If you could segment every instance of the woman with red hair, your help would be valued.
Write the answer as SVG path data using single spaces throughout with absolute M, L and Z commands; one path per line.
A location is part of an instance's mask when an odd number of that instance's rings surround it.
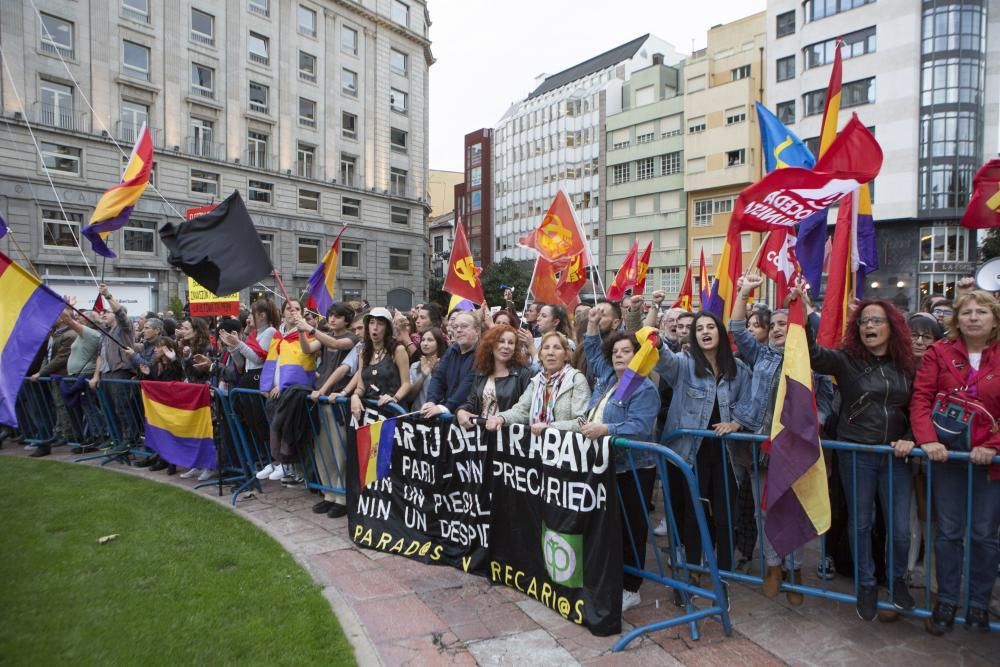
M 878 452 L 839 452 L 838 458 L 845 494 L 854 501 L 848 503 L 848 513 L 854 529 L 851 534 L 857 568 L 857 613 L 862 620 L 870 621 L 876 616 L 878 598 L 871 544 L 875 497 L 879 498 L 884 515 L 892 527 L 891 543 L 886 570 L 891 570 L 890 593 L 892 604 L 898 609 L 908 610 L 916 606 L 904 580 L 908 558 L 910 501 L 912 492 L 912 474 L 904 459 L 912 447 L 909 419 L 909 406 L 915 370 L 910 332 L 903 314 L 891 302 L 866 298 L 852 312 L 842 341 L 836 349 L 825 349 L 810 338 L 810 355 L 814 372 L 835 376 L 841 395 L 841 403 L 836 433 L 836 439 L 864 445 L 891 444 L 897 456 L 891 459 Z
M 458 422 L 465 428 L 470 428 L 475 417 L 487 418 L 513 407 L 529 384 L 533 374 L 527 367 L 527 357 L 525 348 L 518 344 L 517 330 L 508 324 L 495 324 L 482 335 L 476 351 L 473 366 L 475 373 L 472 386 L 466 401 L 457 411 Z

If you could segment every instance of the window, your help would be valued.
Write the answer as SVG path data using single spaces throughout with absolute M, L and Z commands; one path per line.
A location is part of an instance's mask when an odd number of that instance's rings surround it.
M 343 25 L 341 31 L 341 50 L 346 53 L 357 55 L 358 51 L 358 31 Z
M 150 80 L 150 51 L 147 47 L 125 40 L 123 43 L 123 68 L 128 76 L 145 80 Z
M 751 73 L 751 65 L 744 65 L 739 67 L 738 67 L 731 70 L 731 80 L 734 81 L 749 78 Z
M 74 24 L 63 19 L 46 14 L 41 14 L 41 31 L 40 48 L 43 52 L 70 58 L 75 58 L 74 45 Z
M 299 69 L 298 74 L 300 79 L 310 82 L 315 83 L 317 79 L 316 66 L 316 57 L 304 51 L 299 51 Z
M 390 219 L 392 223 L 403 225 L 409 225 L 409 209 L 403 207 L 393 206 L 392 205 Z
M 470 164 L 475 165 L 480 163 L 482 156 L 482 143 L 476 143 L 469 148 L 469 158 Z
M 806 20 L 810 22 L 824 18 L 842 12 L 871 3 L 875 2 L 875 0 L 807 0 L 804 4 L 804 9 Z
M 778 82 L 788 80 L 795 78 L 795 58 L 794 54 L 789 56 L 777 59 L 776 64 L 776 79 Z
M 299 34 L 315 37 L 317 34 L 317 15 L 315 11 L 299 4 L 298 11 L 298 30 Z
M 192 193 L 197 193 L 209 195 L 213 197 L 217 197 L 219 192 L 219 183 L 220 179 L 219 174 L 193 169 L 190 171 L 190 189 Z
M 356 72 L 346 69 L 341 69 L 341 85 L 343 94 L 353 97 L 357 97 L 358 93 L 358 76 Z
M 664 291 L 669 295 L 676 294 L 680 291 L 681 277 L 679 267 L 669 267 L 661 270 L 660 277 L 660 289 Z
M 844 60 L 876 52 L 876 27 L 872 26 L 867 28 L 849 33 L 843 37 L 844 45 L 841 50 L 842 59 Z M 804 68 L 809 69 L 833 63 L 835 54 L 837 39 L 833 38 L 806 46 L 803 50 L 804 60 Z
M 152 221 L 137 220 L 130 217 L 123 228 L 123 249 L 128 252 L 148 254 L 153 254 L 155 251 L 155 241 L 157 224 Z
M 480 186 L 482 181 L 482 166 L 478 167 L 473 167 L 470 171 L 470 186 L 474 188 Z
M 962 58 L 940 58 L 925 61 L 922 66 L 921 103 L 925 106 L 944 104 L 971 104 L 978 105 L 982 96 L 984 68 L 979 57 L 972 58 L 964 57 Z
M 842 86 L 841 108 L 846 108 L 875 103 L 875 77 L 869 78 L 847 83 Z
M 248 0 L 248 8 L 250 12 L 265 17 L 269 17 L 269 0 Z
M 357 136 L 357 117 L 355 114 L 344 111 L 346 112 L 342 112 L 342 135 L 347 138 L 355 139 Z
M 476 190 L 471 193 L 470 198 L 470 209 L 473 211 L 477 211 L 481 210 L 482 204 L 482 190 Z
M 316 126 L 316 102 L 300 96 L 299 101 L 299 114 L 298 121 L 301 126 L 315 128 Z
M 943 226 L 938 226 L 921 228 L 920 233 L 921 244 L 920 257 L 920 262 L 965 262 L 969 260 L 969 234 L 967 229 L 957 226 Z
M 296 172 L 298 176 L 308 178 L 314 178 L 316 151 L 315 147 L 300 143 L 297 145 L 297 153 Z
M 624 129 L 613 130 L 611 138 L 612 149 L 615 150 L 626 148 L 630 145 L 630 132 L 629 128 L 622 128 Z
M 213 122 L 192 117 L 191 122 L 192 134 L 190 138 L 190 151 L 192 154 L 204 157 L 215 157 L 212 153 L 212 147 L 214 123 Z
M 978 114 L 971 111 L 935 111 L 931 113 L 923 113 L 921 117 L 920 150 L 920 157 L 925 159 L 932 157 L 977 157 Z
M 654 158 L 644 158 L 636 161 L 637 170 L 637 180 L 646 180 L 653 177 L 655 175 L 654 162 Z
M 699 157 L 695 158 L 689 158 L 687 161 L 687 166 L 686 173 L 690 175 L 704 173 L 706 169 L 706 161 L 704 157 Z
M 392 110 L 398 113 L 407 113 L 407 93 L 393 88 L 390 92 L 390 106 Z
M 706 85 L 706 79 L 705 75 L 700 75 L 689 78 L 687 84 L 687 92 L 690 93 L 698 92 L 705 89 Z
M 273 234 L 267 233 L 258 233 L 261 243 L 264 247 L 266 254 L 269 259 L 273 259 L 272 251 L 274 238 Z
M 249 81 L 249 91 L 248 95 L 249 101 L 249 110 L 262 113 L 268 113 L 269 107 L 269 87 L 263 84 L 253 81 Z
M 139 132 L 144 124 L 148 124 L 148 106 L 132 102 L 126 100 L 122 100 L 120 110 L 120 115 L 119 138 L 132 144 L 136 141 Z
M 681 173 L 681 152 L 673 152 L 660 156 L 660 169 L 661 175 L 669 175 Z
M 745 149 L 741 149 L 726 151 L 726 157 L 727 167 L 741 166 L 745 164 Z
M 733 208 L 734 198 L 729 197 L 727 198 L 713 199 L 712 201 L 714 214 L 731 213 Z
M 344 241 L 341 245 L 341 249 L 340 262 L 341 266 L 360 269 L 361 243 L 349 242 Z M 354 200 L 360 206 L 359 200 Z
M 408 55 L 393 48 L 390 48 L 390 67 L 393 72 L 402 76 L 408 76 Z
M 315 239 L 301 238 L 297 238 L 297 259 L 299 264 L 306 265 L 315 265 L 319 263 L 319 240 Z
M 41 107 L 39 121 L 46 125 L 75 130 L 76 120 L 73 107 L 73 91 L 71 87 L 60 83 L 44 80 L 40 82 Z
M 776 35 L 778 38 L 793 34 L 795 33 L 796 25 L 796 19 L 795 10 L 787 11 L 776 16 Z
M 211 46 L 214 46 L 214 16 L 197 9 L 191 8 L 191 40 L 195 42 Z
M 630 180 L 630 163 L 624 163 L 624 164 L 613 165 L 613 183 L 614 185 L 626 183 Z
M 69 174 L 77 176 L 81 175 L 81 156 L 82 152 L 80 148 L 45 142 L 40 142 L 42 157 L 42 163 L 47 170 L 65 174 Z
M 214 69 L 197 63 L 192 63 L 192 94 L 208 98 L 214 98 Z
M 775 112 L 780 122 L 786 125 L 793 124 L 795 121 L 795 100 L 778 103 L 775 108 Z
M 655 133 L 651 131 L 641 134 L 637 134 L 636 141 L 637 144 L 643 144 L 652 142 L 655 138 Z
M 251 62 L 267 66 L 269 63 L 269 40 L 267 37 L 251 31 L 249 34 L 248 42 L 249 58 Z
M 359 218 L 361 210 L 361 200 L 353 198 L 344 197 L 342 200 L 342 216 L 344 217 Z
M 712 199 L 698 200 L 694 201 L 695 206 L 694 211 L 693 226 L 698 227 L 710 226 L 712 222 Z
M 393 248 L 389 248 L 389 269 L 397 271 L 410 271 L 410 256 L 411 252 L 409 249 Z
M 149 23 L 149 9 L 148 0 L 122 0 L 122 15 L 132 20 L 144 23 Z
M 248 182 L 248 201 L 253 202 L 267 204 L 271 204 L 273 197 L 273 184 L 266 182 L 250 179 Z
M 319 212 L 320 208 L 320 199 L 321 193 L 316 191 L 301 189 L 298 192 L 298 206 L 300 209 Z
M 726 125 L 731 125 L 741 123 L 746 121 L 746 108 L 741 106 L 728 109 L 725 111 Z
M 407 148 L 408 133 L 405 131 L 398 128 L 392 127 L 390 131 L 390 144 L 393 149 L 405 152 Z
M 407 185 L 408 171 L 403 169 L 392 167 L 390 170 L 390 192 L 394 195 L 405 196 L 407 193 Z
M 970 199 L 973 177 L 978 162 L 958 161 L 947 162 L 930 164 L 922 163 L 919 168 L 920 202 L 922 210 L 947 209 L 962 209 Z
M 704 132 L 707 127 L 705 115 L 692 118 L 688 120 L 688 133 L 695 133 Z
M 444 236 L 437 235 L 433 237 L 433 251 L 436 255 L 444 252 Z
M 81 213 L 68 212 L 64 213 L 58 209 L 42 209 L 43 239 L 43 245 L 50 247 L 63 247 L 76 248 L 83 217 Z
M 410 9 L 408 5 L 398 0 L 392 0 L 391 11 L 391 20 L 396 23 L 408 27 L 409 25 L 409 11 Z
M 985 51 L 986 8 L 964 3 L 951 3 L 945 4 L 929 3 L 923 11 L 922 44 L 922 53 L 927 54 L 945 51 Z
M 344 185 L 353 187 L 356 186 L 357 157 L 345 153 L 341 153 L 340 164 L 340 182 Z
M 252 131 L 248 131 L 247 138 L 248 151 L 247 162 L 248 166 L 266 169 L 268 166 L 268 148 L 269 136 L 263 133 Z

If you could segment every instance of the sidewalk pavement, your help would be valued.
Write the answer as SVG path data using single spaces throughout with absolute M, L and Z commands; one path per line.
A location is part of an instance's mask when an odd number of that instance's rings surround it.
M 904 618 L 892 623 L 860 621 L 851 605 L 810 598 L 799 608 L 788 605 L 782 593 L 774 600 L 764 597 L 757 588 L 741 584 L 731 584 L 733 634 L 726 638 L 717 622 L 702 621 L 702 638 L 692 642 L 686 626 L 659 631 L 633 641 L 623 653 L 610 651 L 617 637 L 599 638 L 524 595 L 446 566 L 424 565 L 399 556 L 356 548 L 349 539 L 346 518 L 333 519 L 310 512 L 318 497 L 301 489 L 285 489 L 277 482 L 263 482 L 263 493 L 241 498 L 235 511 L 278 540 L 319 583 L 353 646 L 360 665 L 597 665 L 661 666 L 854 665 L 877 665 L 972 667 L 996 665 L 1000 649 L 1000 633 L 979 636 L 959 627 L 943 638 L 930 637 L 917 620 Z M 642 603 L 625 613 L 626 628 L 676 615 L 671 589 L 646 582 L 641 589 Z M 105 468 L 191 489 L 193 481 L 111 462 Z M 219 498 L 217 485 L 194 491 L 230 507 L 228 490 Z M 0 454 L 27 455 L 23 448 L 7 442 Z M 50 458 L 72 463 L 75 458 L 61 447 Z M 813 572 L 805 571 L 806 582 L 815 584 Z M 81 465 L 99 465 L 99 459 Z

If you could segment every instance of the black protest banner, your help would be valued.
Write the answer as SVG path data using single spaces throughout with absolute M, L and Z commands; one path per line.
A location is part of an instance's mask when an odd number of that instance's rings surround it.
M 588 627 L 594 635 L 605 636 L 621 632 L 621 597 L 623 573 L 620 512 L 610 438 L 590 440 L 577 433 L 549 430 L 534 436 L 526 426 L 512 425 L 497 432 L 491 463 L 492 507 L 499 508 L 492 514 L 489 576 L 492 581 L 512 587 L 536 599 L 573 622 Z
M 363 487 L 359 481 L 355 430 L 349 427 L 347 442 L 348 457 L 346 486 L 350 537 L 360 546 L 410 557 L 427 563 L 446 564 L 474 573 L 485 574 L 489 541 L 489 490 L 483 482 L 487 469 L 487 440 L 479 430 L 466 431 L 453 422 L 406 420 L 396 424 L 389 477 Z M 369 423 L 378 419 L 379 412 L 368 408 L 362 422 Z

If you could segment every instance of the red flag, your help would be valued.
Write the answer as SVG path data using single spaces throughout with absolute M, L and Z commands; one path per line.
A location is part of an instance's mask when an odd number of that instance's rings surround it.
M 776 284 L 776 298 L 777 307 L 781 307 L 789 293 L 799 272 L 799 268 L 795 252 L 796 237 L 793 231 L 786 228 L 770 232 L 758 258 L 757 267 Z
M 103 303 L 102 297 L 99 293 L 92 309 L 95 313 L 102 314 L 105 310 Z
M 708 277 L 704 254 L 704 250 L 702 247 L 700 254 L 699 284 L 700 296 L 700 306 L 701 310 L 705 310 L 710 296 L 711 286 Z
M 819 344 L 825 347 L 834 347 L 841 342 L 848 318 L 848 306 L 852 302 L 854 294 L 852 263 L 853 196 L 848 196 L 841 201 L 832 244 L 826 290 L 817 337 Z
M 975 175 L 973 194 L 960 224 L 964 227 L 974 229 L 1000 227 L 1000 159 L 993 159 L 982 166 Z
M 460 222 L 456 224 L 455 236 L 450 258 L 448 272 L 443 285 L 443 290 L 449 293 L 469 300 L 476 304 L 482 304 L 485 300 L 483 289 L 478 272 L 474 264 L 462 224 Z
M 578 301 L 578 296 L 587 280 L 586 271 L 583 260 L 585 254 L 581 253 L 572 257 L 561 271 L 556 289 L 560 302 L 572 311 Z
M 677 299 L 672 306 L 674 308 L 681 308 L 688 312 L 692 312 L 693 291 L 692 284 L 692 269 L 689 263 Z
M 539 255 L 536 261 L 531 283 L 529 289 L 536 302 L 546 304 L 556 304 L 562 302 L 557 291 L 558 281 L 556 274 L 560 267 Z
M 625 296 L 625 291 L 631 288 L 635 289 L 638 270 L 638 251 L 637 244 L 634 243 L 612 282 L 609 286 L 607 292 L 607 298 L 612 301 L 621 301 Z
M 579 228 L 571 202 L 563 192 L 558 191 L 549 209 L 538 228 L 518 241 L 519 245 L 535 249 L 543 258 L 551 262 L 559 262 L 585 251 L 585 242 Z
M 638 261 L 636 284 L 634 291 L 634 295 L 643 295 L 644 293 L 650 260 L 651 258 L 652 242 L 651 240 Z

